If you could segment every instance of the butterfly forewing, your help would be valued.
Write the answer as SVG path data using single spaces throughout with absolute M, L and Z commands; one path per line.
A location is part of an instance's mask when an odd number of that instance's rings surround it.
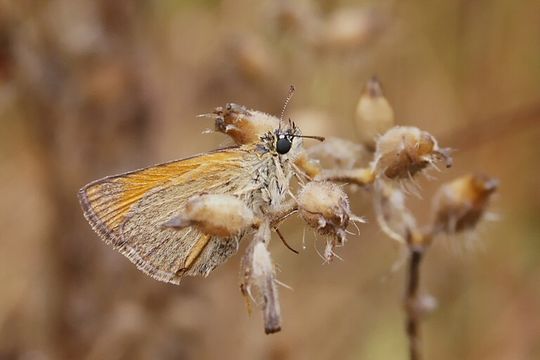
M 206 275 L 237 251 L 239 237 L 232 239 L 208 238 L 192 227 L 181 230 L 163 229 L 161 225 L 180 213 L 189 197 L 203 193 L 226 193 L 235 195 L 248 202 L 253 193 L 253 171 L 261 162 L 259 157 L 247 149 L 240 147 L 226 149 L 102 179 L 91 183 L 80 190 L 79 197 L 85 216 L 93 228 L 106 243 L 110 244 L 131 260 L 140 269 L 157 280 L 174 283 L 179 283 L 183 275 Z M 195 261 L 187 269 L 184 265 L 191 251 L 202 244 L 204 248 Z

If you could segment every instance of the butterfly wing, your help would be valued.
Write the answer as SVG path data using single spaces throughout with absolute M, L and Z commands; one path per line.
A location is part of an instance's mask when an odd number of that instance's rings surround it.
M 182 230 L 162 229 L 161 225 L 180 213 L 191 196 L 203 193 L 226 193 L 236 195 L 245 201 L 253 188 L 252 171 L 257 162 L 258 157 L 243 147 L 220 150 L 127 173 L 98 180 L 87 185 L 79 191 L 79 198 L 86 218 L 92 227 L 106 243 L 110 244 L 124 255 L 145 273 L 158 280 L 178 284 L 184 275 L 206 275 L 230 256 L 236 253 L 240 236 L 234 239 L 209 238 L 191 226 Z M 200 246 L 205 247 L 197 258 L 187 269 L 184 265 L 190 253 Z

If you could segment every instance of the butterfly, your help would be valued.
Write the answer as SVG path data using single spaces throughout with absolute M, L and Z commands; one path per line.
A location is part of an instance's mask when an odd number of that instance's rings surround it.
M 80 189 L 78 196 L 86 219 L 103 240 L 124 255 L 142 271 L 157 280 L 177 284 L 186 276 L 207 275 L 215 268 L 237 252 L 240 242 L 245 235 L 245 231 L 228 237 L 208 235 L 193 226 L 180 229 L 162 226 L 181 214 L 190 198 L 202 194 L 227 194 L 242 200 L 258 217 L 274 211 L 281 206 L 289 195 L 289 186 L 292 176 L 302 173 L 294 163 L 303 151 L 302 133 L 292 121 L 285 125 L 282 120 L 259 112 L 249 111 L 241 106 L 240 119 L 255 120 L 255 125 L 261 116 L 265 117 L 264 130 L 273 125 L 278 127 L 237 145 L 105 178 L 92 182 Z M 228 128 L 223 124 L 223 110 L 216 111 L 216 128 L 242 130 L 231 123 Z M 232 105 L 228 105 L 225 110 L 233 111 Z

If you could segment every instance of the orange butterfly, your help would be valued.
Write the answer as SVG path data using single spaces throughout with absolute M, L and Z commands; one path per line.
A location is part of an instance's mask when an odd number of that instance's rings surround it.
M 287 128 L 282 129 L 280 120 L 272 116 L 278 122 L 278 128 L 264 134 L 256 141 L 126 173 L 97 180 L 83 187 L 79 192 L 79 198 L 86 218 L 94 229 L 106 243 L 110 244 L 128 258 L 141 270 L 157 280 L 178 284 L 184 276 L 207 275 L 215 268 L 237 252 L 238 245 L 245 232 L 227 238 L 205 234 L 195 227 L 187 227 L 180 230 L 162 226 L 180 215 L 190 198 L 204 193 L 232 195 L 246 204 L 258 216 L 278 210 L 288 195 L 291 176 L 299 174 L 294 162 L 303 150 L 300 130 L 291 122 Z

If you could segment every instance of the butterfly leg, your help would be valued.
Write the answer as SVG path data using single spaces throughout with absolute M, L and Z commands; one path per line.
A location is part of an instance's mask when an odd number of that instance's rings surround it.
M 199 257 L 210 240 L 212 236 L 208 235 L 202 234 L 192 248 L 189 253 L 186 259 L 182 268 L 177 271 L 177 274 L 180 275 L 187 271 L 187 270 L 191 268 L 195 262 Z

